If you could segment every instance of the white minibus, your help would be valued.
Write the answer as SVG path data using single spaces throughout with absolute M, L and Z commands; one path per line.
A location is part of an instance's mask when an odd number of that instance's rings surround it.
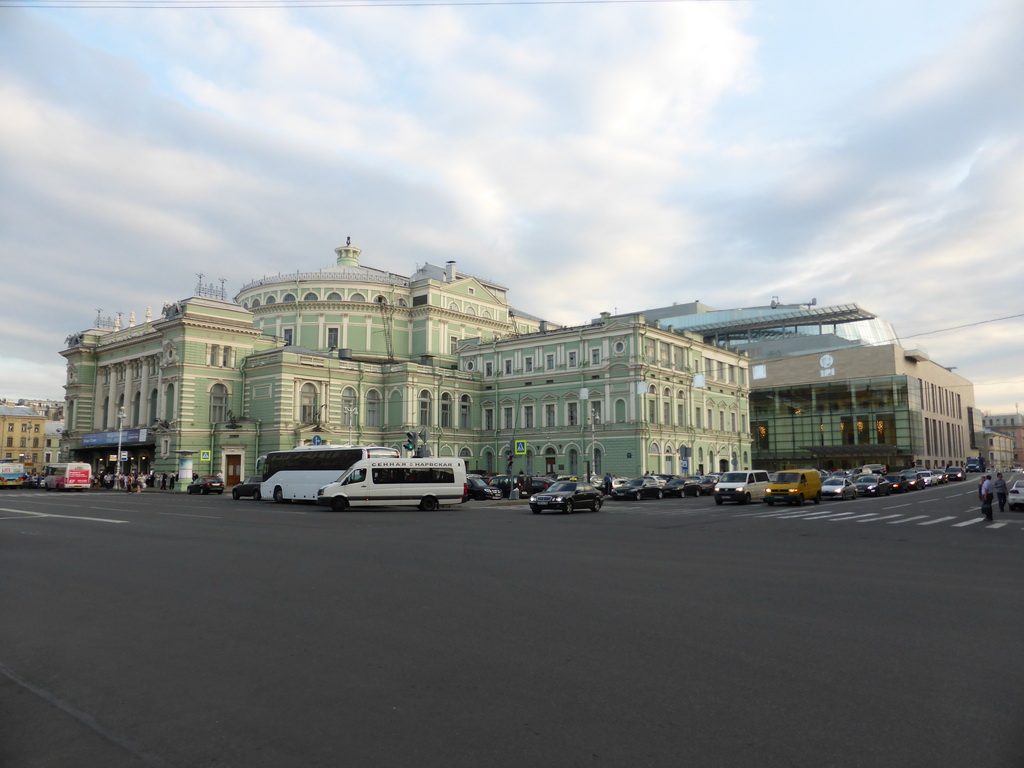
M 397 449 L 378 446 L 335 446 L 321 445 L 299 447 L 291 450 L 271 452 L 257 460 L 257 474 L 264 476 L 260 491 L 262 499 L 272 499 L 278 503 L 294 500 L 316 501 L 318 490 L 328 483 L 339 479 L 344 472 L 360 460 L 376 457 L 397 459 L 400 455 Z
M 367 459 L 356 463 L 339 479 L 320 488 L 316 502 L 339 512 L 351 507 L 370 506 L 415 506 L 424 511 L 436 510 L 442 505 L 453 505 L 461 503 L 467 494 L 465 464 L 462 458 L 433 458 L 403 459 Z
M 46 490 L 81 490 L 90 489 L 92 482 L 92 473 L 90 465 L 86 463 L 71 462 L 47 465 L 44 471 L 44 478 L 43 483 Z

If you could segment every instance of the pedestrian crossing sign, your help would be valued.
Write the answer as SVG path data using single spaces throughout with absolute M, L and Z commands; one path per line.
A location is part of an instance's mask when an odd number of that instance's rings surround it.
M 211 459 L 211 451 L 207 450 L 201 450 L 200 462 L 209 462 Z
M 527 451 L 527 441 L 523 440 L 516 440 L 514 443 L 514 453 L 517 455 L 526 455 Z

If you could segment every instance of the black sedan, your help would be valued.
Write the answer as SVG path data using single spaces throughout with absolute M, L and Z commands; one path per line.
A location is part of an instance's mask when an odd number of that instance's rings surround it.
M 502 489 L 489 485 L 481 478 L 477 477 L 468 477 L 466 481 L 466 494 L 463 500 L 493 500 L 502 498 Z
M 660 499 L 664 497 L 664 490 L 655 478 L 647 476 L 632 479 L 612 490 L 611 498 L 617 500 L 637 500 L 645 498 L 653 498 Z
M 205 495 L 211 493 L 223 494 L 225 487 L 223 480 L 218 476 L 200 476 L 186 487 L 186 494 L 201 494 Z
M 907 486 L 907 479 L 900 474 L 889 474 L 884 476 L 890 485 L 890 493 L 900 493 L 913 490 Z
M 554 482 L 551 478 L 539 476 L 527 477 L 513 476 L 511 482 L 517 486 L 521 482 L 527 487 L 521 491 L 520 496 L 530 495 L 544 490 Z M 508 476 L 495 476 L 490 481 L 489 485 L 499 490 L 503 497 L 508 498 L 510 495 L 510 481 Z
M 859 475 L 854 482 L 858 495 L 873 496 L 877 496 L 890 495 L 892 491 L 892 483 L 884 476 L 871 474 Z
M 905 490 L 922 490 L 925 486 L 924 482 L 920 477 L 915 470 L 905 470 L 899 474 L 905 479 Z
M 945 468 L 945 472 L 947 482 L 954 481 L 965 481 L 965 472 L 962 467 L 950 466 Z
M 262 476 L 258 475 L 249 478 L 244 482 L 234 486 L 232 490 L 232 499 L 237 500 L 243 497 L 251 498 L 257 501 L 261 500 L 261 492 L 260 488 L 263 480 Z
M 531 510 L 534 514 L 538 514 L 547 509 L 555 509 L 571 515 L 578 508 L 587 508 L 596 512 L 600 510 L 602 505 L 602 493 L 592 485 L 583 482 L 567 481 L 560 481 L 553 484 L 542 492 L 531 496 L 529 500 Z
M 696 495 L 696 487 L 691 483 L 689 478 L 682 478 L 676 477 L 666 483 L 663 487 L 663 492 L 666 497 L 670 496 L 681 497 L 684 495 Z M 686 490 L 691 486 L 695 490 L 691 493 Z

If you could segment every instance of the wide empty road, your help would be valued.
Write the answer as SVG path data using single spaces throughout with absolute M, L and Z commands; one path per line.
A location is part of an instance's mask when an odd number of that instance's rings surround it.
M 331 766 L 438 768 L 522 766 L 1024 766 L 1024 513 L 998 515 L 995 526 L 978 519 L 973 482 L 898 496 L 788 508 L 713 504 L 708 498 L 609 504 L 599 513 L 531 515 L 527 507 L 475 503 L 431 514 L 408 509 L 331 513 L 311 506 L 157 494 L 0 492 L 0 606 L 0 764 L 5 768 L 46 766 L 276 768 Z

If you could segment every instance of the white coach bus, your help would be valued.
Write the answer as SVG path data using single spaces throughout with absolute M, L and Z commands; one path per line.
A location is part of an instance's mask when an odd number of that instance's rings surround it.
M 271 452 L 257 460 L 257 474 L 262 474 L 263 480 L 260 489 L 262 499 L 272 499 L 278 503 L 294 500 L 316 501 L 318 490 L 325 485 L 336 480 L 356 462 L 373 457 L 388 458 L 400 458 L 398 449 L 378 446 L 303 446 L 291 450 Z
M 352 507 L 371 506 L 417 506 L 420 510 L 433 511 L 444 505 L 460 504 L 467 495 L 465 462 L 460 458 L 436 458 L 389 459 L 373 458 L 357 462 L 339 479 L 322 487 L 317 497 L 317 504 L 341 511 Z

